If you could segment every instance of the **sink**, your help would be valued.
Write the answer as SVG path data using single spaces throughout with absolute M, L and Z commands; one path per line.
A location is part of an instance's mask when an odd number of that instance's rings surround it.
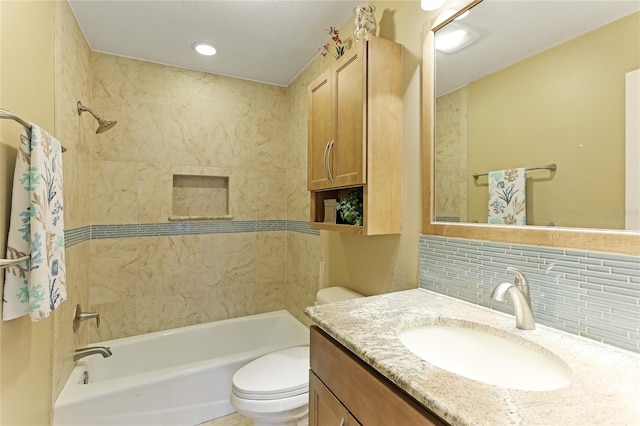
M 438 367 L 467 378 L 490 384 L 508 388 L 531 391 L 547 391 L 563 388 L 571 382 L 571 371 L 562 360 L 547 350 L 515 335 L 511 337 L 502 337 L 506 332 L 496 329 L 492 333 L 468 326 L 459 325 L 432 325 L 408 328 L 399 332 L 398 336 L 401 342 L 413 353 L 424 360 Z

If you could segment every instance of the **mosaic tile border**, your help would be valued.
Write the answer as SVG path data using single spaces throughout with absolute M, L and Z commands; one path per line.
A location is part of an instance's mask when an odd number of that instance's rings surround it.
M 273 220 L 261 220 L 259 221 L 215 221 L 158 223 L 109 225 L 93 225 L 65 230 L 65 244 L 67 248 L 91 239 L 110 239 L 140 237 L 194 235 L 224 233 L 266 232 L 271 231 L 289 231 L 316 235 L 320 234 L 318 230 L 310 229 L 309 222 L 301 221 Z
M 561 249 L 421 235 L 419 245 L 419 271 L 420 287 L 513 315 L 513 306 L 490 299 L 493 288 L 501 282 L 513 282 L 513 275 L 505 271 L 506 266 L 515 266 L 528 277 L 536 322 L 564 331 L 640 353 L 640 257 L 592 252 L 569 249 Z

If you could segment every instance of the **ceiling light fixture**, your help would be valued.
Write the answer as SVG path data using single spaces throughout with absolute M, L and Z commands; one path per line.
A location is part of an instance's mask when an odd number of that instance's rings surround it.
M 421 8 L 426 11 L 432 11 L 438 9 L 444 5 L 445 1 L 446 0 L 421 0 Z
M 449 23 L 445 28 L 436 32 L 435 43 L 435 50 L 445 53 L 452 53 L 459 50 L 475 41 L 479 36 L 475 33 L 467 29 L 453 23 Z
M 204 42 L 197 42 L 192 45 L 193 49 L 198 53 L 205 56 L 212 56 L 216 54 L 218 49 L 214 46 L 208 43 Z
M 470 12 L 470 10 L 467 10 L 461 14 L 457 17 L 456 16 L 455 20 L 461 20 L 468 16 Z

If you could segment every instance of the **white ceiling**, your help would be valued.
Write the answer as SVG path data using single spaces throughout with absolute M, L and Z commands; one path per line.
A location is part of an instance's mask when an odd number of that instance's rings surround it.
M 441 95 L 520 61 L 535 54 L 542 52 L 623 17 L 640 10 L 640 0 L 555 0 L 551 1 L 533 0 L 506 1 L 502 0 L 485 0 L 471 10 L 468 16 L 453 23 L 467 28 L 478 34 L 479 38 L 470 45 L 450 54 L 440 52 L 436 52 L 436 95 Z
M 354 7 L 359 1 L 341 0 L 68 0 L 92 50 L 164 64 L 283 86 L 287 86 L 317 55 L 321 46 L 330 39 L 326 29 L 332 26 L 341 28 L 352 20 Z M 437 93 L 442 94 L 559 44 L 640 9 L 640 0 L 485 0 L 473 9 L 467 18 L 456 23 L 470 28 L 481 36 L 476 42 L 453 54 L 437 53 Z M 207 41 L 219 48 L 219 54 L 209 57 L 196 54 L 190 46 L 197 41 Z M 467 0 L 449 0 L 449 4 L 460 4 Z
M 278 85 L 286 86 L 315 58 L 323 44 L 330 40 L 327 30 L 330 26 L 341 28 L 352 19 L 354 7 L 359 1 L 336 0 L 133 0 L 68 0 L 92 50 L 127 57 Z M 220 52 L 215 56 L 207 57 L 196 54 L 191 47 L 195 41 L 205 41 L 214 44 Z

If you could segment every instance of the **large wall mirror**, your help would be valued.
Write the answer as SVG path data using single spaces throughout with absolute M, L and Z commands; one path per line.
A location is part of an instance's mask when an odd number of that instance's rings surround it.
M 473 0 L 455 10 L 449 10 L 425 25 L 423 61 L 423 172 L 424 192 L 423 233 L 430 234 L 640 254 L 640 1 L 511 1 Z

